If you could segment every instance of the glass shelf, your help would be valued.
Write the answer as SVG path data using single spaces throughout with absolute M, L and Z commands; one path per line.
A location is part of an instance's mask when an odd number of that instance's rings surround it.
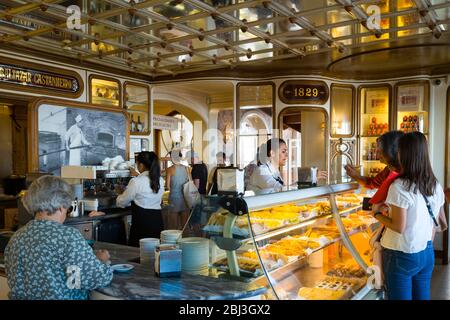
M 125 107 L 129 115 L 130 121 L 130 134 L 137 136 L 145 136 L 150 134 L 150 118 L 149 95 L 149 91 L 148 87 L 141 84 L 135 83 L 126 82 L 124 85 Z M 133 130 L 137 124 L 138 120 L 142 124 L 144 129 L 141 131 L 137 131 Z
M 94 96 L 92 97 L 93 103 L 97 104 L 101 104 L 112 105 L 110 104 L 117 106 L 119 105 L 119 100 L 117 99 L 106 98 Z

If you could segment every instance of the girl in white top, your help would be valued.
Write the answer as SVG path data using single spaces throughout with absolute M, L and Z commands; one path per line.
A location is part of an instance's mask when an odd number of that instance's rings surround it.
M 373 205 L 374 217 L 382 223 L 386 229 L 381 239 L 381 244 L 383 248 L 383 266 L 388 299 L 397 300 L 409 300 L 414 299 L 426 300 L 430 299 L 430 284 L 434 263 L 434 252 L 432 243 L 434 227 L 445 200 L 443 190 L 433 173 L 429 159 L 427 143 L 425 136 L 418 132 L 405 134 L 399 141 L 399 160 L 401 169 L 399 178 L 391 184 L 385 204 Z M 431 209 L 427 208 L 427 200 Z M 386 215 L 382 212 L 387 210 Z
M 255 194 L 265 194 L 278 192 L 282 191 L 283 186 L 285 185 L 280 173 L 279 168 L 285 165 L 288 157 L 288 149 L 285 141 L 278 138 L 275 138 L 268 140 L 266 144 L 260 147 L 260 162 L 261 162 L 250 177 L 247 189 L 254 191 Z
M 161 175 L 159 159 L 154 152 L 141 152 L 136 159 L 137 169 L 143 173 L 139 174 L 133 169 L 131 174 L 137 177 L 131 179 L 124 193 L 118 196 L 116 200 L 117 207 L 128 207 L 131 203 L 132 207 L 132 224 L 130 230 L 129 245 L 138 247 L 140 239 L 149 237 L 156 238 L 160 238 L 160 233 L 164 228 L 161 212 L 161 204 L 164 191 L 164 181 Z

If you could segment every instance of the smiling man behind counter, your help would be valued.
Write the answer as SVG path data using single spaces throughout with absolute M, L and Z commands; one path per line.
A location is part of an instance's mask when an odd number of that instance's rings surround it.
M 9 298 L 25 300 L 83 300 L 88 299 L 90 290 L 105 286 L 111 282 L 113 275 L 112 270 L 106 263 L 109 259 L 109 253 L 105 251 L 100 251 L 95 254 L 78 230 L 63 225 L 68 209 L 71 205 L 72 195 L 70 186 L 60 178 L 52 176 L 43 176 L 32 183 L 23 200 L 24 206 L 35 215 L 35 219 L 29 222 L 13 235 L 5 250 L 5 263 L 8 285 L 10 289 Z

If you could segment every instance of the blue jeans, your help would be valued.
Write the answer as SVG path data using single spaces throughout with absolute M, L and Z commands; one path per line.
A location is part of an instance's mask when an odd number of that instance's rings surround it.
M 383 248 L 383 269 L 387 294 L 387 299 L 392 300 L 430 300 L 430 285 L 434 264 L 434 249 L 431 241 L 429 241 L 425 250 L 417 253 L 408 254 L 404 252 Z

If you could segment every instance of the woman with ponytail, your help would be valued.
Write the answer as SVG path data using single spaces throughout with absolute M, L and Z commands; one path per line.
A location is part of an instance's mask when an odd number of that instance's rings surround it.
M 140 173 L 130 181 L 124 193 L 119 196 L 116 201 L 117 206 L 122 207 L 132 206 L 132 222 L 128 244 L 131 246 L 139 247 L 139 240 L 146 237 L 159 238 L 160 232 L 164 229 L 161 211 L 161 203 L 164 190 L 164 181 L 161 175 L 160 163 L 157 155 L 153 152 L 149 152 L 145 151 L 140 153 L 136 159 L 136 164 L 137 168 Z

